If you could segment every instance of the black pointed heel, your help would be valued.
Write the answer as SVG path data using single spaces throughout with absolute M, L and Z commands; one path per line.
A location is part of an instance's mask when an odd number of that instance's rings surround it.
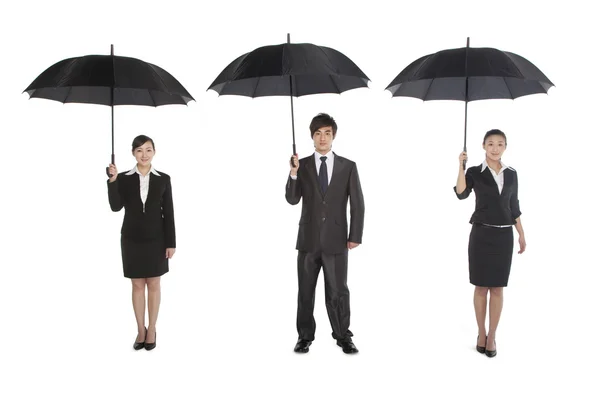
M 484 354 L 485 352 L 485 346 L 482 346 L 476 345 L 476 349 L 479 353 Z M 477 341 L 478 343 L 479 336 L 477 337 Z M 487 342 L 487 335 L 486 337 L 486 344 Z
M 490 358 L 495 357 L 497 355 L 497 351 L 495 350 L 487 350 L 486 348 L 485 352 L 486 356 Z M 494 343 L 496 346 L 496 342 L 494 339 Z
M 144 337 L 144 341 L 142 342 L 134 342 L 134 343 L 133 347 L 135 351 L 140 350 L 145 347 L 145 338 L 147 334 L 147 328 L 145 328 L 146 332 Z
M 155 333 L 155 339 L 153 343 L 145 343 L 144 346 L 147 351 L 149 351 L 155 348 L 156 346 L 156 331 Z

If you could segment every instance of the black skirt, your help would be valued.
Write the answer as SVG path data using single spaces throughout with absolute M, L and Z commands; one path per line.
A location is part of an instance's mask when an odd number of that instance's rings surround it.
M 127 237 L 121 236 L 121 244 L 123 267 L 123 273 L 126 278 L 148 278 L 161 276 L 169 271 L 164 237 L 147 241 L 137 241 Z
M 470 283 L 477 286 L 486 287 L 506 287 L 508 283 L 510 273 L 514 242 L 513 227 L 500 228 L 477 224 L 473 224 L 470 235 L 468 251 L 469 263 L 469 273 Z

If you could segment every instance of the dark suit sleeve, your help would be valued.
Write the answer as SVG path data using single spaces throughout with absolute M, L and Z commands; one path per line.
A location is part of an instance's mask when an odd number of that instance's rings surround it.
M 514 189 L 511 194 L 510 204 L 512 219 L 516 220 L 521 214 L 518 196 L 518 183 L 517 174 L 515 170 L 514 172 L 515 176 L 514 177 Z
M 466 187 L 464 191 L 463 192 L 459 194 L 456 190 L 456 186 L 454 186 L 454 191 L 457 196 L 459 200 L 465 199 L 469 196 L 473 188 L 474 184 L 474 182 L 472 174 L 472 170 L 470 167 L 466 172 Z
M 163 206 L 162 204 L 163 211 L 165 239 L 165 244 L 166 248 L 176 248 L 176 237 L 175 233 L 174 212 L 172 194 L 172 189 L 170 176 L 167 181 L 165 191 L 163 195 Z
M 350 224 L 350 229 L 348 241 L 356 243 L 362 243 L 362 239 L 364 223 L 365 208 L 363 195 L 359 177 L 356 164 L 354 164 L 351 171 L 349 181 L 350 209 L 350 215 L 351 219 Z
M 107 180 L 108 190 L 108 195 L 110 206 L 112 211 L 117 212 L 123 208 L 123 204 L 121 195 L 119 189 L 119 177 L 113 183 Z
M 288 174 L 288 178 L 286 186 L 286 192 L 285 196 L 288 203 L 292 205 L 295 205 L 299 203 L 302 195 L 301 192 L 301 186 L 299 181 L 301 178 L 298 170 L 297 179 L 292 179 Z

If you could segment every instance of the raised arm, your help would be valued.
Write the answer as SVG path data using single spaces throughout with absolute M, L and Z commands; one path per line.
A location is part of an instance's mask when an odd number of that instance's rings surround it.
M 473 187 L 473 180 L 468 170 L 465 174 L 463 162 L 467 160 L 467 156 L 466 152 L 462 152 L 459 157 L 459 168 L 456 186 L 455 185 L 454 190 L 458 198 L 462 200 L 467 198 L 471 192 Z

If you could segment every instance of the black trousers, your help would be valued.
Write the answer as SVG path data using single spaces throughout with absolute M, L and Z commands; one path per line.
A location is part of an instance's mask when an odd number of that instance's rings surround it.
M 326 307 L 332 329 L 332 336 L 340 341 L 353 335 L 349 330 L 350 317 L 349 291 L 347 282 L 348 249 L 344 253 L 336 254 L 325 254 L 321 252 L 311 253 L 299 251 L 297 260 L 298 268 L 298 294 L 297 327 L 299 338 L 310 341 L 314 340 L 316 324 L 313 314 L 314 309 L 316 285 L 321 267 L 323 267 L 325 288 Z

